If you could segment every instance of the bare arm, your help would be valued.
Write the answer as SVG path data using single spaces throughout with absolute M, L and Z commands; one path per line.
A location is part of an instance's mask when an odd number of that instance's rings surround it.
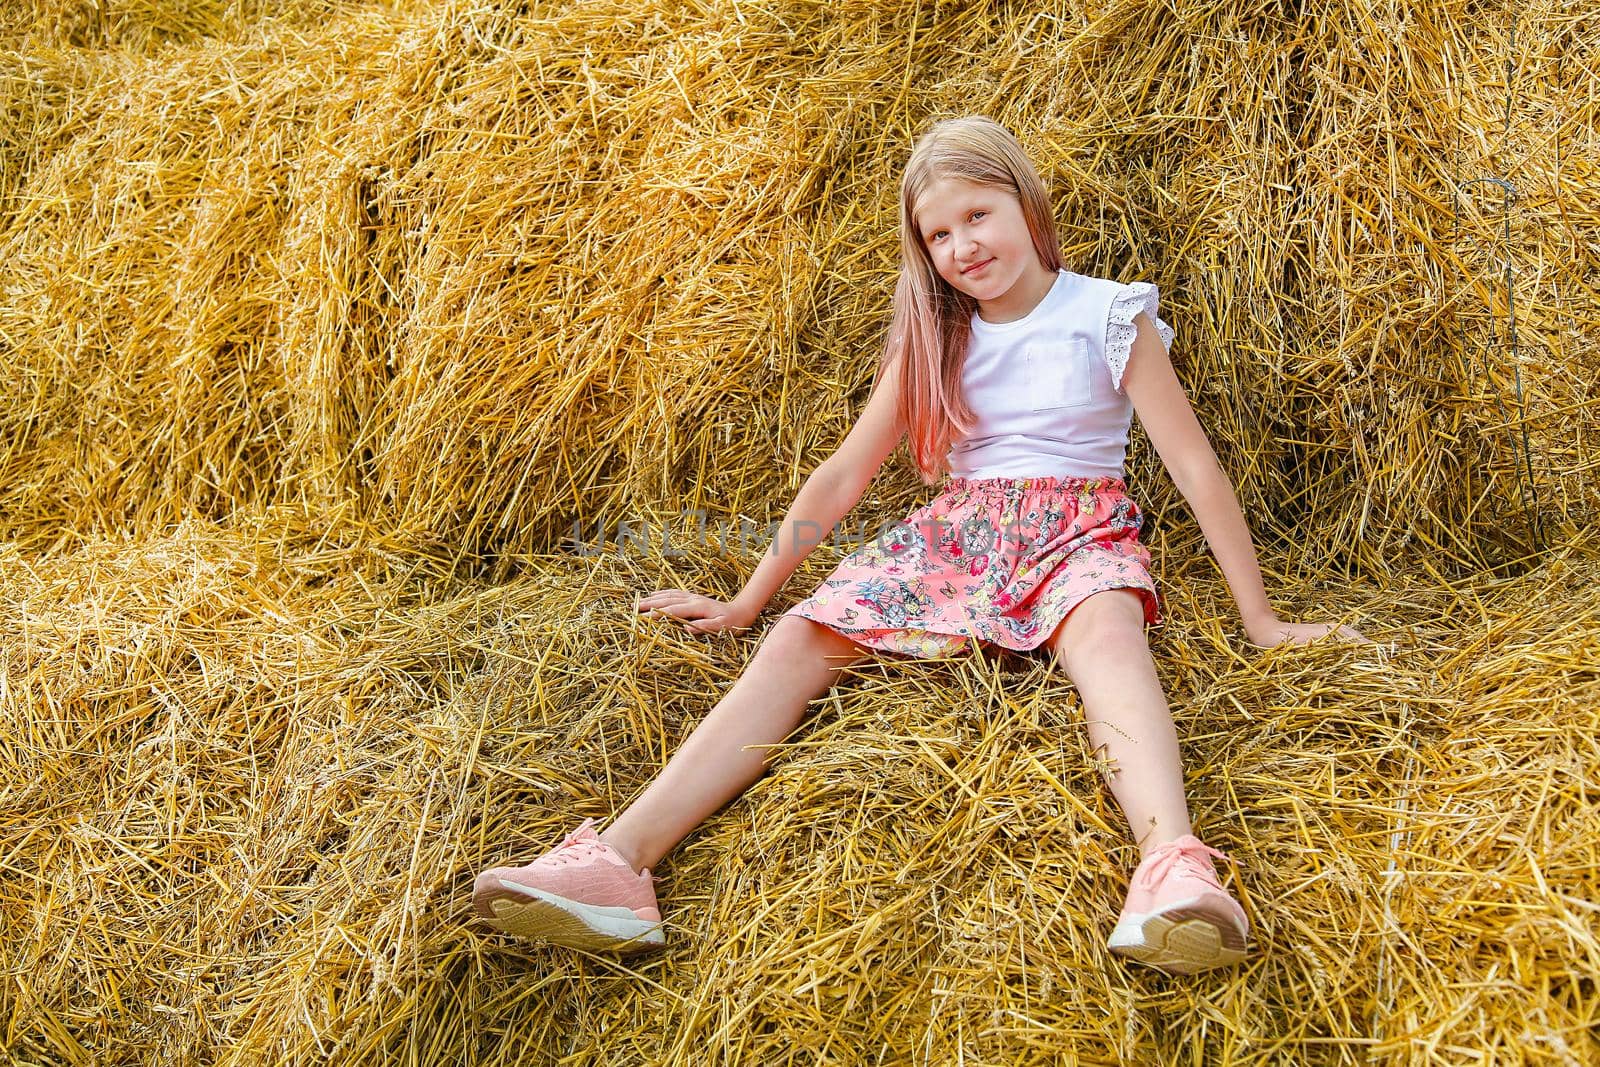
M 735 601 L 758 614 L 809 553 L 855 505 L 883 463 L 906 432 L 896 410 L 900 381 L 898 361 L 891 363 L 874 388 L 865 409 L 837 451 L 810 476 L 783 521 L 775 541 Z
M 808 477 L 778 528 L 769 548 L 733 603 L 736 609 L 753 620 L 782 588 L 800 564 L 832 531 L 839 521 L 858 502 L 861 492 L 843 479 L 838 469 L 824 462 Z
M 1337 628 L 1341 635 L 1364 641 L 1364 637 L 1348 626 L 1285 623 L 1275 615 L 1265 591 L 1253 540 L 1232 484 L 1220 464 L 1196 416 L 1153 323 L 1143 312 L 1135 316 L 1136 335 L 1122 384 L 1134 405 L 1141 423 L 1174 482 L 1190 506 L 1234 596 L 1249 641 L 1262 646 L 1313 639 Z
M 729 605 L 683 590 L 659 590 L 638 601 L 635 608 L 673 615 L 701 632 L 747 628 L 817 544 L 821 543 L 857 502 L 905 431 L 896 409 L 899 386 L 898 363 L 893 363 L 876 385 L 864 411 L 835 454 L 818 466 L 802 487 L 779 526 L 773 542 L 737 597 Z

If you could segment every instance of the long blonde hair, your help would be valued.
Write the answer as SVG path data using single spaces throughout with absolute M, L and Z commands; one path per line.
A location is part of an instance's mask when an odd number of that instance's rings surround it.
M 909 450 L 925 484 L 933 484 L 945 470 L 949 447 L 974 426 L 977 417 L 962 397 L 961 383 L 972 314 L 979 308 L 976 299 L 951 287 L 937 272 L 914 219 L 914 205 L 927 188 L 941 179 L 951 179 L 1000 188 L 1016 196 L 1042 266 L 1053 272 L 1062 268 L 1059 239 L 1048 197 L 1036 170 L 1011 132 L 986 116 L 971 115 L 937 121 L 915 141 L 901 181 L 900 210 L 901 267 L 893 298 L 893 314 L 878 372 L 879 381 L 892 361 L 904 355 L 898 409 L 907 430 Z

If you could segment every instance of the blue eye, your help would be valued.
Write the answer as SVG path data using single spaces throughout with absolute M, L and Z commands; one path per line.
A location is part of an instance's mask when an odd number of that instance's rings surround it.
M 936 239 L 948 231 L 940 230 L 928 235 L 927 240 L 932 241 Z M 976 218 L 980 216 L 985 216 L 989 213 L 983 209 L 979 209 L 971 213 L 970 218 Z

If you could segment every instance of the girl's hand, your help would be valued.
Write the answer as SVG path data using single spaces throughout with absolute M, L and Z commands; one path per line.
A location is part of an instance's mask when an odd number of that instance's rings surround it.
M 1373 642 L 1351 626 L 1331 623 L 1299 624 L 1274 619 L 1250 629 L 1248 636 L 1251 644 L 1258 648 L 1270 648 L 1282 644 L 1306 644 L 1324 637 L 1331 633 L 1344 640 L 1337 643 L 1359 643 L 1372 644 Z
M 687 629 L 701 633 L 749 629 L 760 612 L 751 612 L 737 603 L 727 603 L 679 589 L 669 589 L 656 591 L 636 601 L 636 612 L 671 616 L 684 622 Z

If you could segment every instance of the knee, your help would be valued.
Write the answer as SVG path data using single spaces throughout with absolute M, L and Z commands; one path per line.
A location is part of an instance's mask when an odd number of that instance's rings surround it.
M 1116 588 L 1092 594 L 1073 608 L 1048 643 L 1054 657 L 1070 670 L 1077 664 L 1114 655 L 1120 650 L 1135 653 L 1148 650 L 1145 628 L 1144 598 L 1138 589 Z
M 785 615 L 775 622 L 763 640 L 757 654 L 782 656 L 786 661 L 827 657 L 827 665 L 836 667 L 846 666 L 865 657 L 866 653 L 859 645 L 826 626 L 798 615 Z
M 776 652 L 788 654 L 806 651 L 818 643 L 821 635 L 817 632 L 826 628 L 802 616 L 784 615 L 775 621 L 763 637 L 758 651 L 770 654 Z

